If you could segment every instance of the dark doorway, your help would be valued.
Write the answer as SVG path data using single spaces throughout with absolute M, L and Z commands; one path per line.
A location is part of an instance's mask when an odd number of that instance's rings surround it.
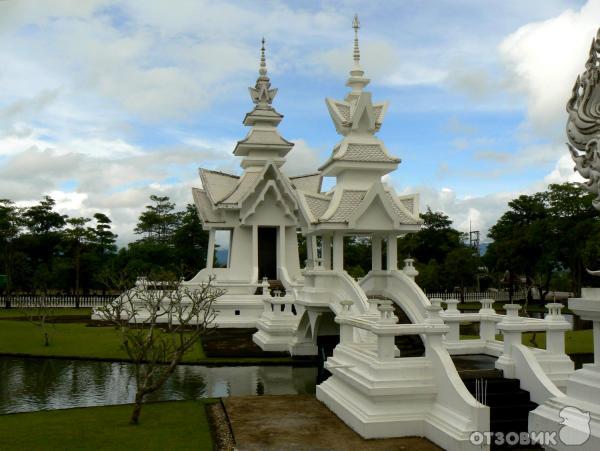
M 277 280 L 277 228 L 273 227 L 258 227 L 258 256 L 259 280 L 266 276 L 269 280 Z

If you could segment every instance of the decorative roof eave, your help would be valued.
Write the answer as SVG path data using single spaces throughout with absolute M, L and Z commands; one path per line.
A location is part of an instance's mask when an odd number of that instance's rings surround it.
M 355 228 L 350 227 L 347 223 L 319 222 L 315 222 L 307 224 L 307 229 L 304 233 L 308 235 L 317 233 L 320 234 L 325 232 L 332 233 L 337 231 L 341 231 L 344 233 L 359 235 L 369 235 L 387 233 L 392 233 L 405 234 L 419 231 L 421 228 L 421 224 L 400 224 L 392 229 L 378 230 Z
M 386 173 L 390 172 L 396 169 L 399 163 L 400 162 L 368 162 L 368 166 L 365 165 L 365 161 L 358 161 L 338 160 L 331 157 L 322 165 L 317 169 L 322 172 L 324 176 L 333 176 L 338 174 L 342 169 L 357 169 L 373 171 L 378 171 Z
M 317 178 L 317 186 L 315 191 L 307 191 L 312 194 L 317 194 L 321 193 L 322 188 L 323 176 L 319 171 L 315 173 L 298 175 L 289 177 L 290 182 L 293 184 L 297 191 L 306 191 L 297 187 L 295 182 L 304 179 L 313 179 Z
M 244 125 L 248 126 L 252 126 L 259 122 L 265 122 L 269 123 L 274 126 L 276 126 L 281 122 L 285 115 L 280 114 L 273 108 L 265 109 L 259 108 L 255 108 L 250 112 L 245 115 L 243 122 Z
M 217 207 L 232 208 L 240 209 L 247 198 L 256 191 L 261 182 L 265 180 L 265 176 L 266 172 L 272 169 L 275 175 L 275 177 L 281 184 L 287 192 L 288 196 L 293 200 L 295 210 L 297 208 L 296 197 L 288 179 L 285 176 L 274 163 L 269 161 L 259 172 L 255 172 L 256 176 L 251 184 L 246 189 L 239 199 L 234 202 L 227 202 L 227 199 L 231 198 L 235 191 L 217 205 Z M 249 175 L 249 172 L 244 173 Z
M 415 193 L 411 194 L 403 195 L 399 196 L 395 196 L 399 203 L 403 206 L 409 211 L 411 212 L 414 217 L 419 219 L 422 223 L 422 219 L 420 217 L 419 211 L 420 197 L 419 193 Z M 410 210 L 405 206 L 404 200 L 411 200 L 413 208 Z
M 264 202 L 266 195 L 269 191 L 274 191 L 276 198 L 276 202 L 281 205 L 284 211 L 284 215 L 296 220 L 296 216 L 294 214 L 293 209 L 290 209 L 288 205 L 285 201 L 282 194 L 274 180 L 268 180 L 264 187 L 261 190 L 255 201 L 250 206 L 240 218 L 240 223 L 245 224 L 247 219 L 251 216 L 255 214 L 256 210 L 260 204 Z M 293 208 L 297 208 L 297 204 L 292 206 Z
M 192 190 L 193 199 L 203 226 L 203 228 L 210 228 L 210 224 L 223 224 L 225 221 L 221 213 L 213 209 L 208 194 L 205 190 L 193 187 Z
M 398 228 L 401 223 L 399 217 L 395 213 L 390 203 L 390 196 L 389 198 L 381 183 L 375 183 L 364 197 L 358 207 L 354 211 L 348 220 L 348 227 L 355 228 L 357 222 L 372 205 L 375 200 L 379 199 L 386 213 L 393 224 L 394 228 Z
M 215 188 L 209 178 L 210 174 L 225 178 L 230 178 L 235 180 L 235 184 L 234 184 L 232 189 L 235 189 L 235 187 L 239 181 L 240 177 L 235 175 L 226 173 L 224 172 L 211 170 L 203 168 L 199 168 L 199 173 L 202 185 L 208 196 L 212 204 L 215 205 L 219 203 L 222 199 L 228 196 L 231 190 L 226 194 L 217 196 L 215 192 Z
M 298 203 L 301 216 L 302 216 L 307 224 L 315 223 L 317 219 L 314 216 L 306 200 L 305 196 L 303 192 L 297 192 Z

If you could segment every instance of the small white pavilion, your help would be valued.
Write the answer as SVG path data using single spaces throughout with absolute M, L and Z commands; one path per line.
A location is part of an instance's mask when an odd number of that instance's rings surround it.
M 269 280 L 272 287 L 290 288 L 301 280 L 297 234 L 299 210 L 295 189 L 301 189 L 308 193 L 319 194 L 322 176 L 318 173 L 288 178 L 281 170 L 286 156 L 294 146 L 279 134 L 277 127 L 284 117 L 271 106 L 278 90 L 272 88 L 267 72 L 263 39 L 259 72 L 255 86 L 248 89 L 255 107 L 245 117 L 243 123 L 250 128 L 246 137 L 237 144 L 232 154 L 241 158 L 240 164 L 243 169 L 242 176 L 201 168 L 200 175 L 203 189 L 193 188 L 193 197 L 205 230 L 209 230 L 209 239 L 206 268 L 202 269 L 188 284 L 193 285 L 206 281 L 213 274 L 216 278 L 216 284 L 227 289 L 227 293 L 219 302 L 219 325 L 234 327 L 254 327 L 262 309 L 262 302 L 257 290 L 263 279 Z M 225 240 L 226 255 L 220 255 L 216 242 Z
M 302 215 L 301 220 L 302 232 L 307 236 L 309 260 L 328 270 L 343 271 L 343 240 L 345 235 L 366 235 L 372 238 L 372 265 L 374 270 L 382 270 L 382 239 L 387 242 L 387 270 L 397 269 L 397 236 L 420 230 L 422 221 L 419 217 L 419 202 L 418 195 L 397 196 L 392 187 L 382 183 L 382 177 L 397 169 L 400 159 L 391 155 L 382 141 L 375 136 L 383 123 L 388 103 L 373 103 L 370 92 L 364 90 L 369 81 L 361 67 L 358 37 L 359 22 L 356 16 L 353 25 L 355 30 L 354 51 L 354 63 L 346 85 L 352 89 L 344 100 L 326 99 L 326 103 L 337 132 L 344 137 L 334 147 L 331 156 L 319 169 L 323 177 L 336 177 L 336 185 L 328 193 L 297 191 Z M 322 256 L 318 255 L 317 236 L 321 239 Z

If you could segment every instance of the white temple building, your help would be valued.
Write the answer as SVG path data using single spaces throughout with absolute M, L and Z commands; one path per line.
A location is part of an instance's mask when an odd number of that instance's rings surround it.
M 252 111 L 246 114 L 243 124 L 251 128 L 246 137 L 238 142 L 233 152 L 239 159 L 244 172 L 241 176 L 205 169 L 199 169 L 203 189 L 193 188 L 193 197 L 205 230 L 209 230 L 209 241 L 206 268 L 202 269 L 188 284 L 192 285 L 207 281 L 212 274 L 216 277 L 216 284 L 227 289 L 227 294 L 219 300 L 219 317 L 217 321 L 220 327 L 254 327 L 263 309 L 261 281 L 266 278 L 274 288 L 289 288 L 300 283 L 302 279 L 299 260 L 297 231 L 299 222 L 299 207 L 297 191 L 318 195 L 320 191 L 322 176 L 318 173 L 288 178 L 281 170 L 286 156 L 293 148 L 293 144 L 279 135 L 277 127 L 284 117 L 271 106 L 278 89 L 272 89 L 267 72 L 263 39 L 259 74 L 255 86 L 249 89 L 251 99 L 255 105 Z M 225 238 L 229 241 L 227 258 L 221 268 L 215 264 L 215 245 L 218 232 L 224 232 Z
M 250 93 L 255 106 L 243 121 L 251 129 L 233 150 L 243 170 L 242 176 L 200 169 L 202 188 L 192 191 L 204 227 L 210 235 L 206 267 L 184 285 L 192 288 L 214 276 L 216 285 L 228 290 L 216 303 L 218 327 L 256 328 L 253 339 L 263 350 L 322 356 L 330 377 L 317 386 L 316 397 L 364 438 L 423 436 L 447 450 L 485 450 L 500 437 L 520 440 L 521 434 L 554 431 L 555 442 L 542 435 L 542 445 L 547 449 L 570 449 L 562 440 L 578 440 L 578 450 L 597 450 L 600 445 L 600 291 L 587 290 L 583 299 L 570 299 L 571 310 L 594 322 L 595 363 L 576 371 L 565 349 L 565 332 L 573 327 L 561 313 L 562 303 L 547 303 L 548 314 L 542 319 L 519 316 L 520 305 L 506 304 L 502 315 L 494 310 L 492 299 L 481 299 L 479 312 L 461 313 L 455 300 L 429 299 L 414 280 L 418 274 L 409 258 L 398 268 L 397 238 L 421 228 L 418 194 L 400 196 L 381 179 L 401 164 L 376 135 L 384 121 L 388 102 L 373 103 L 361 65 L 358 37 L 359 22 L 354 18 L 354 59 L 346 85 L 351 89 L 344 100 L 325 100 L 340 140 L 334 147 L 330 156 L 313 174 L 289 178 L 280 170 L 294 145 L 280 136 L 277 127 L 283 117 L 271 106 L 276 93 L 267 75 L 263 41 L 259 76 Z M 600 124 L 597 95 L 600 89 L 600 35 L 593 47 L 594 57 L 588 78 L 582 78 L 584 99 L 571 100 L 570 134 L 579 129 L 588 132 L 587 122 Z M 347 235 L 369 237 L 372 249 L 371 270 L 358 282 L 344 270 L 344 239 Z M 590 176 L 592 189 L 599 190 L 600 163 L 595 159 L 592 165 L 576 152 L 577 167 Z M 528 332 L 545 332 L 546 349 L 522 345 L 522 335 Z M 412 338 L 423 344 L 423 354 L 405 356 L 400 342 Z M 457 363 L 474 359 L 487 365 L 485 371 L 466 374 Z M 459 326 L 466 323 L 478 325 L 479 336 L 474 339 L 462 339 Z M 299 262 L 298 231 L 306 237 L 308 260 L 304 267 Z M 570 141 L 583 151 L 600 139 L 596 130 L 592 139 Z M 322 177 L 335 177 L 335 185 L 328 192 L 321 192 Z M 224 238 L 229 244 L 226 259 L 218 252 Z M 561 436 L 564 414 L 573 421 Z M 584 157 L 597 158 L 597 152 L 588 152 Z M 324 339 L 333 346 L 325 353 Z

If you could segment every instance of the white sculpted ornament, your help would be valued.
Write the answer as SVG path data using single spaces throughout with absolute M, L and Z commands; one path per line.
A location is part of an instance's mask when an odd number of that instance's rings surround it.
M 566 130 L 569 141 L 568 146 L 575 164 L 575 170 L 588 181 L 582 184 L 585 189 L 597 195 L 593 202 L 594 207 L 600 210 L 600 157 L 599 153 L 600 129 L 600 29 L 591 45 L 589 57 L 586 63 L 586 70 L 578 77 L 574 86 L 572 96 L 567 105 L 568 118 Z
M 588 181 L 581 184 L 586 190 L 598 196 L 592 202 L 595 209 L 600 210 L 600 82 L 600 28 L 592 42 L 588 59 L 585 66 L 586 70 L 576 80 L 571 97 L 567 104 L 567 111 L 569 115 L 566 128 L 567 135 L 570 143 L 567 143 L 572 157 L 575 163 L 575 170 Z M 585 270 L 593 276 L 600 276 L 600 270 Z

